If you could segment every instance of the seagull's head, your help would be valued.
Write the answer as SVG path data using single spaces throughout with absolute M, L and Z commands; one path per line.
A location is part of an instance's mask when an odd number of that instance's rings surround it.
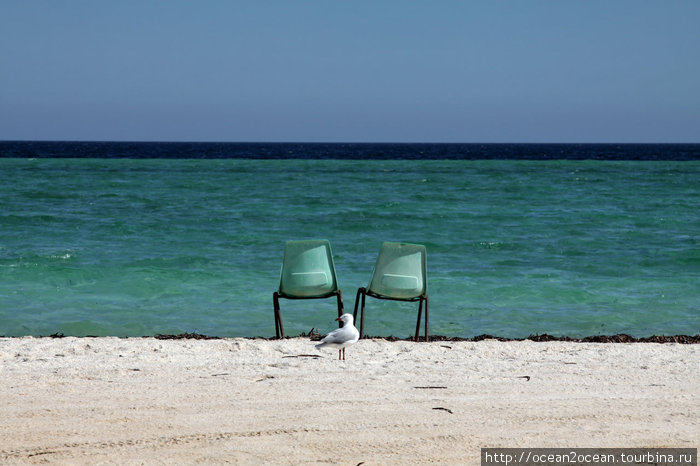
M 353 323 L 353 317 L 350 313 L 346 313 L 334 320 L 343 322 L 343 326 L 348 325 L 352 325 Z

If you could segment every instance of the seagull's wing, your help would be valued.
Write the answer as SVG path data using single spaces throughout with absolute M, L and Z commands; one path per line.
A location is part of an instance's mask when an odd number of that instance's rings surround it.
M 340 344 L 344 343 L 350 339 L 351 339 L 351 335 L 347 332 L 347 328 L 345 327 L 334 330 L 325 336 L 321 341 L 322 344 Z

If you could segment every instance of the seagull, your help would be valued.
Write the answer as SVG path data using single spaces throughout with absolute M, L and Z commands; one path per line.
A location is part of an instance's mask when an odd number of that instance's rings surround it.
M 339 360 L 341 360 L 341 353 L 342 355 L 342 360 L 345 360 L 345 347 L 349 346 L 355 343 L 359 340 L 359 331 L 353 326 L 353 316 L 347 312 L 334 320 L 343 322 L 343 326 L 327 334 L 315 348 L 330 347 L 339 349 Z

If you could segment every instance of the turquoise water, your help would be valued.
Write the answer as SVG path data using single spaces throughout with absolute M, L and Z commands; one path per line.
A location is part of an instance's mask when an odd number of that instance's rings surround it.
M 695 334 L 700 332 L 700 162 L 508 161 L 234 160 L 0 159 L 0 335 L 101 335 L 130 336 L 191 332 L 222 336 L 275 336 L 271 296 L 277 285 L 285 239 L 329 238 L 346 307 L 352 312 L 357 287 L 367 285 L 381 241 L 408 241 L 427 245 L 431 334 L 468 337 L 486 333 L 507 337 L 524 337 L 538 332 L 577 337 L 599 334 Z M 417 304 L 367 299 L 366 334 L 408 336 L 414 331 Z M 286 333 L 293 335 L 316 328 L 323 332 L 334 328 L 335 303 L 331 300 L 281 301 Z

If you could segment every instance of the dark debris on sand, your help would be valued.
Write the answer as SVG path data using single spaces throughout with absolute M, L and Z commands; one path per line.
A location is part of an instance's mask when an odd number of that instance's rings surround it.
M 558 337 L 547 334 L 541 334 L 531 335 L 526 338 L 504 338 L 486 334 L 482 334 L 472 338 L 450 337 L 435 335 L 430 336 L 430 342 L 475 342 L 487 340 L 495 340 L 504 342 L 511 341 L 523 341 L 528 340 L 536 342 L 562 341 L 567 342 L 598 343 L 668 343 L 691 344 L 700 344 L 700 334 L 694 336 L 684 335 L 656 335 L 638 338 L 625 334 L 589 336 L 582 338 L 573 338 L 565 336 Z M 161 340 L 181 340 L 185 339 L 204 340 L 219 340 L 223 337 L 205 335 L 196 333 L 184 333 L 176 335 L 162 334 L 157 334 L 153 338 Z M 369 336 L 365 335 L 363 339 L 378 339 L 391 342 L 404 341 L 413 341 L 413 337 L 402 338 L 391 336 Z M 284 337 L 287 338 L 309 338 L 313 341 L 321 340 L 322 336 L 316 329 L 312 328 L 308 333 L 302 333 L 297 337 Z M 56 333 L 44 337 L 51 338 L 65 338 L 64 333 Z M 271 340 L 277 340 L 275 337 L 252 337 L 248 339 Z M 90 335 L 88 337 L 96 337 Z
M 589 336 L 582 338 L 573 338 L 565 336 L 558 337 L 546 334 L 535 334 L 523 339 L 515 339 L 499 338 L 486 335 L 481 335 L 473 338 L 471 341 L 479 341 L 492 338 L 496 338 L 500 341 L 519 341 L 528 340 L 538 342 L 558 341 L 592 343 L 671 343 L 694 344 L 700 343 L 700 334 L 695 336 L 683 335 L 675 335 L 671 336 L 661 335 L 654 335 L 650 337 L 644 337 L 638 338 L 625 334 Z
M 538 342 L 560 341 L 569 342 L 596 343 L 670 343 L 693 344 L 700 344 L 700 334 L 694 336 L 684 335 L 680 335 L 666 336 L 666 335 L 636 338 L 626 334 L 606 335 L 590 336 L 582 338 L 573 338 L 565 336 L 558 337 L 547 334 L 541 334 L 531 335 L 526 338 L 504 338 L 486 334 L 483 334 L 472 338 L 448 337 L 437 335 L 430 335 L 430 342 L 455 342 L 459 341 L 474 342 L 489 340 L 495 340 L 503 342 L 512 341 L 523 341 L 528 340 Z M 362 338 L 381 339 L 394 342 L 397 341 L 413 341 L 413 337 L 403 338 L 391 336 L 387 337 L 369 336 L 365 336 Z
M 176 335 L 162 334 L 158 334 L 154 336 L 155 339 L 164 340 L 180 340 L 184 339 L 205 340 L 216 340 L 221 339 L 221 337 L 211 336 L 204 335 L 196 333 L 183 333 Z

